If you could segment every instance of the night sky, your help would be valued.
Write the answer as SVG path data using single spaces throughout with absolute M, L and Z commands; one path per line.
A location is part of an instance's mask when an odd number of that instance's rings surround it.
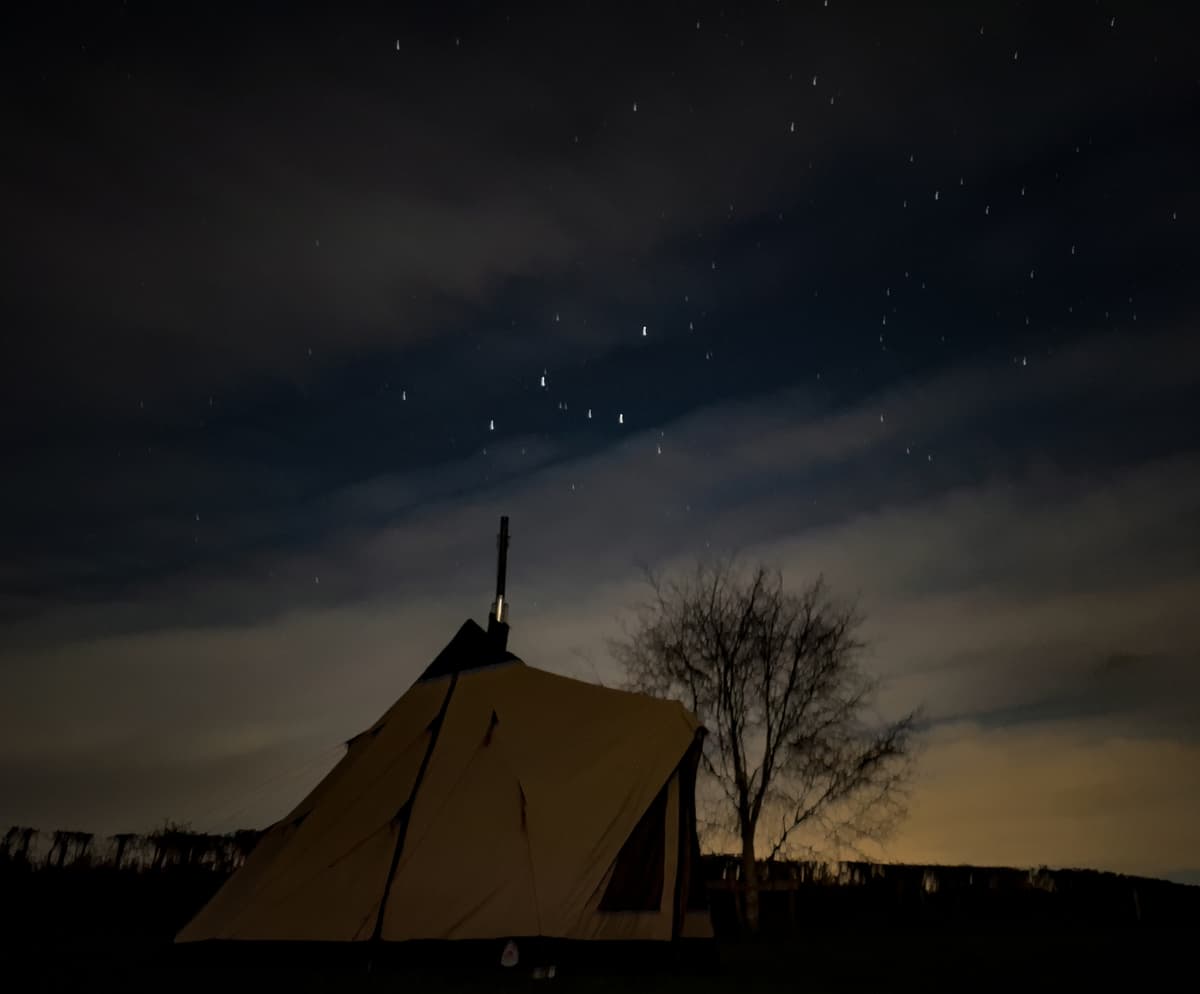
M 882 855 L 901 860 L 1099 867 L 1200 881 L 1200 338 L 1196 330 L 1200 265 L 1200 62 L 1178 6 L 1120 2 L 905 5 L 809 0 L 741 5 L 439 4 L 301 13 L 293 5 L 57 4 L 9 23 L 6 44 L 0 383 L 0 822 L 107 832 L 148 829 L 169 817 L 208 831 L 263 824 L 281 815 L 412 680 L 468 614 L 483 621 L 491 598 L 497 515 L 511 514 L 511 647 L 531 664 L 590 680 L 618 679 L 605 645 L 640 592 L 640 566 L 668 568 L 714 552 L 768 560 L 798 584 L 820 573 L 863 608 L 885 714 L 923 704 L 927 720 L 910 820 Z

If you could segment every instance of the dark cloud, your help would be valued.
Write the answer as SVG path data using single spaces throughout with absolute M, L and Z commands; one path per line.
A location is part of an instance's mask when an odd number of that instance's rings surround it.
M 902 846 L 910 858 L 1085 862 L 1166 871 L 1195 865 L 1195 808 L 1166 800 L 1166 779 L 1136 783 L 1137 763 L 1194 764 L 1200 473 L 1196 424 L 1194 75 L 1188 39 L 1165 11 L 1102 12 L 1092 4 L 903 9 L 844 4 L 615 13 L 549 5 L 509 12 L 457 5 L 353 15 L 251 4 L 194 11 L 127 5 L 25 12 L 9 73 L 14 103 L 0 209 L 5 228 L 0 420 L 6 485 L 0 493 L 0 799 L 0 818 L 135 828 L 168 815 L 221 826 L 270 818 L 335 744 L 375 717 L 462 619 L 487 605 L 495 515 L 512 514 L 514 640 L 532 662 L 594 680 L 614 677 L 602 646 L 637 593 L 637 563 L 671 566 L 708 551 L 740 550 L 861 596 L 889 709 L 926 704 L 931 742 L 923 806 Z M 1168 810 L 1181 831 L 1127 841 Z M 986 825 L 1015 807 L 1004 837 Z
M 740 272 L 739 258 L 721 248 L 731 233 L 795 213 L 803 216 L 810 248 L 760 253 L 751 270 L 804 267 L 825 282 L 846 286 L 846 265 L 875 269 L 903 243 L 914 266 L 932 261 L 969 278 L 1063 265 L 1066 246 L 1030 238 L 1031 205 L 1048 207 L 1064 221 L 1059 240 L 1078 238 L 1093 266 L 1148 230 L 1161 257 L 1160 220 L 1190 188 L 1167 157 L 1133 215 L 1114 196 L 1130 174 L 1129 157 L 1174 146 L 1181 133 L 1169 87 L 1182 84 L 1182 54 L 1150 16 L 1130 17 L 1118 42 L 1092 9 L 1027 17 L 1006 6 L 973 15 L 910 11 L 885 19 L 827 11 L 803 20 L 775 10 L 715 16 L 696 31 L 689 18 L 659 12 L 632 29 L 601 12 L 547 11 L 518 20 L 457 15 L 348 19 L 334 30 L 324 18 L 209 12 L 186 23 L 149 9 L 32 31 L 22 84 L 24 141 L 15 142 L 8 223 L 24 235 L 7 260 L 17 278 L 10 302 L 34 361 L 76 391 L 166 396 L 185 383 L 201 395 L 262 372 L 305 380 L 315 375 L 308 348 L 321 359 L 370 349 L 394 352 L 480 320 L 517 283 L 535 284 L 543 321 L 552 307 L 575 312 L 555 333 L 613 342 L 614 332 L 583 325 L 616 280 L 624 298 L 648 303 L 663 290 L 651 273 L 696 251 Z M 939 191 L 947 207 L 936 220 L 927 209 Z M 1024 49 L 1024 61 L 1008 65 L 1009 45 Z M 983 201 L 994 206 L 995 223 L 983 224 Z M 58 54 L 68 42 L 80 50 L 70 61 Z
M 1001 776 L 998 750 L 1033 759 L 1032 744 L 1115 763 L 1109 800 L 1070 801 L 1084 824 L 1106 803 L 1110 816 L 1138 826 L 1164 798 L 1128 792 L 1136 763 L 1158 750 L 1190 764 L 1199 720 L 1200 635 L 1190 609 L 1200 591 L 1187 553 L 1196 538 L 1200 469 L 1192 456 L 1145 461 L 1119 469 L 1064 466 L 979 478 L 966 456 L 938 450 L 944 474 L 913 484 L 925 451 L 904 455 L 909 434 L 934 435 L 939 420 L 971 416 L 983 434 L 1039 395 L 1101 388 L 1120 394 L 1120 356 L 1137 344 L 1115 339 L 1106 351 L 1091 351 L 1091 375 L 1080 377 L 1077 356 L 1034 371 L 1020 401 L 982 366 L 915 383 L 836 414 L 799 414 L 794 394 L 708 410 L 675 424 L 634 433 L 618 447 L 579 458 L 540 453 L 540 467 L 487 490 L 453 491 L 458 466 L 444 479 L 382 479 L 347 490 L 330 503 L 329 519 L 345 523 L 302 551 L 278 552 L 214 575 L 195 574 L 88 612 L 60 604 L 51 626 L 26 629 L 26 647 L 2 658 L 5 699 L 21 703 L 4 734 L 15 798 L 28 809 L 113 827 L 171 806 L 208 825 L 269 818 L 312 778 L 323 748 L 351 735 L 407 684 L 465 613 L 481 614 L 489 596 L 489 539 L 498 510 L 514 515 L 513 645 L 535 664 L 590 679 L 616 678 L 604 644 L 638 596 L 637 561 L 670 568 L 703 549 L 767 557 L 796 581 L 823 570 L 839 592 L 859 596 L 868 620 L 872 666 L 886 677 L 885 710 L 922 704 L 932 724 L 929 766 L 919 795 L 927 813 L 978 800 L 957 764 L 977 764 L 996 794 L 1042 804 L 1055 775 L 1029 765 Z M 1071 861 L 1047 822 L 1060 814 L 1028 814 L 1017 848 L 978 828 L 971 844 L 952 842 L 922 814 L 894 851 L 911 858 L 1028 859 Z M 1187 848 L 1116 848 L 1115 840 L 1083 860 L 1154 873 Z M 140 786 L 118 805 L 72 788 L 84 768 L 94 785 L 114 776 Z M 1156 390 L 1192 389 L 1189 376 L 1164 366 Z M 369 525 L 373 512 L 408 500 L 410 512 Z M 216 800 L 200 802 L 201 786 L 221 781 Z M 33 705 L 45 696 L 57 701 L 52 720 Z M 260 795 L 255 784 L 277 777 L 284 785 Z M 178 777 L 197 785 L 185 804 Z M 150 768 L 137 758 L 156 742 Z M 783 470 L 795 477 L 782 492 L 777 483 Z M 1148 384 L 1124 383 L 1132 395 Z

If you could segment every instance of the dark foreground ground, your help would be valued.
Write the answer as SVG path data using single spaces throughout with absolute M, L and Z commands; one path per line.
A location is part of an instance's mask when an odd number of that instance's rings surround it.
M 667 963 L 631 961 L 616 947 L 593 943 L 543 956 L 523 943 L 521 965 L 507 971 L 498 965 L 500 945 L 435 947 L 432 966 L 390 961 L 368 970 L 364 948 L 333 947 L 338 963 L 311 959 L 312 949 L 271 950 L 267 961 L 215 962 L 205 951 L 171 946 L 171 939 L 221 885 L 229 870 L 190 860 L 156 860 L 148 867 L 37 864 L 11 856 L 0 860 L 0 992 L 48 991 L 183 994 L 190 992 L 340 992 L 593 991 L 746 994 L 765 991 L 844 992 L 1059 992 L 1200 990 L 1200 888 L 1088 871 L 1030 871 L 1001 868 L 845 864 L 835 882 L 813 875 L 805 864 L 770 866 L 772 882 L 761 896 L 762 940 L 746 939 L 726 868 L 716 857 L 706 860 L 713 923 L 720 941 Z M 553 962 L 555 979 L 534 980 L 530 970 Z M 392 951 L 411 958 L 411 946 Z
M 1123 927 L 1115 929 L 894 929 L 883 932 L 816 931 L 788 941 L 722 943 L 708 956 L 695 956 L 675 965 L 622 963 L 558 964 L 554 980 L 534 980 L 529 962 L 511 969 L 451 962 L 417 967 L 394 964 L 369 970 L 364 962 L 317 966 L 294 962 L 219 964 L 180 960 L 171 949 L 152 947 L 73 949 L 51 943 L 0 948 L 0 991 L 120 991 L 171 994 L 249 990 L 303 992 L 408 991 L 443 992 L 541 990 L 558 991 L 683 992 L 735 994 L 782 990 L 814 992 L 943 991 L 1079 991 L 1195 989 L 1199 938 L 1193 929 Z

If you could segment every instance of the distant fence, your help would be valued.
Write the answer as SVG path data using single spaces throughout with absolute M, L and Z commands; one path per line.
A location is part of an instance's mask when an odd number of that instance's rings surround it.
M 1120 925 L 1125 924 L 1200 924 L 1200 889 L 1164 881 L 1092 870 L 896 864 L 844 861 L 762 861 L 758 863 L 760 929 L 771 935 L 829 926 L 884 924 L 894 926 L 1000 924 Z M 740 857 L 711 855 L 702 857 L 714 922 L 718 934 L 736 934 L 745 930 L 745 888 Z

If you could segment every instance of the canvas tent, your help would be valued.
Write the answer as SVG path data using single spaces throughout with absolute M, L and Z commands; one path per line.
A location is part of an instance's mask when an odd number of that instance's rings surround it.
M 229 940 L 248 942 L 397 943 L 413 940 L 488 940 L 527 937 L 579 940 L 665 940 L 712 935 L 700 878 L 694 807 L 694 785 L 702 728 L 682 705 L 574 680 L 525 665 L 490 631 L 469 620 L 414 684 L 375 724 L 349 741 L 343 759 L 285 818 L 270 827 L 244 864 L 179 934 L 177 943 Z

